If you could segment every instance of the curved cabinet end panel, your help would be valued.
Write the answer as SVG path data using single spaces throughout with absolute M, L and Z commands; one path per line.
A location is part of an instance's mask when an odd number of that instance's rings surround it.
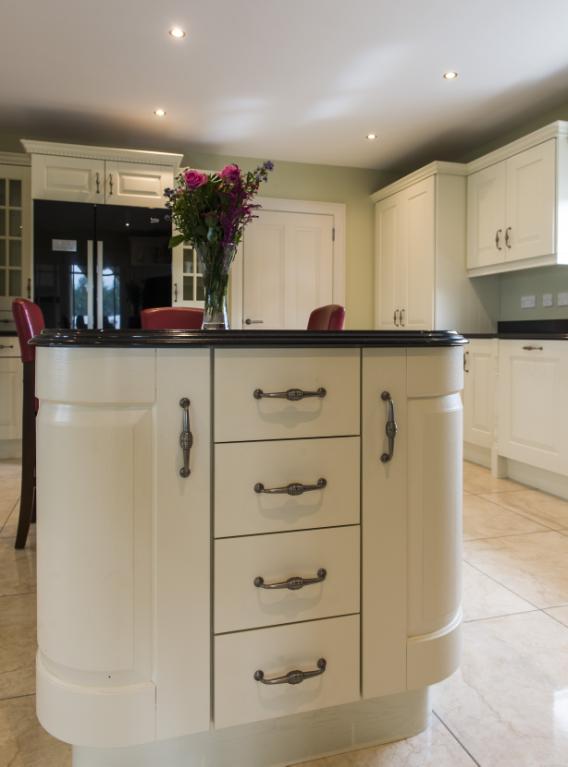
M 452 622 L 439 631 L 410 638 L 407 643 L 407 689 L 418 689 L 441 681 L 456 671 L 461 661 L 462 639 L 462 614 L 461 609 Z

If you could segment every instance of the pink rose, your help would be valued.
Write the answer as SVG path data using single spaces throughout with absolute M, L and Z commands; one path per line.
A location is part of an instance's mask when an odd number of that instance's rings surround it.
M 183 174 L 185 182 L 189 190 L 194 190 L 202 186 L 208 182 L 208 177 L 205 173 L 195 170 L 187 169 Z
M 224 167 L 219 174 L 221 178 L 227 183 L 234 183 L 240 180 L 240 169 L 238 165 L 234 164 L 229 164 Z

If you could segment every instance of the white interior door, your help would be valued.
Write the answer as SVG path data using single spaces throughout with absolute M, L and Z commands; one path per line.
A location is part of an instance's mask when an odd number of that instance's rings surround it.
M 258 218 L 245 231 L 243 254 L 243 327 L 253 329 L 306 329 L 310 311 L 319 306 L 331 303 L 333 298 L 333 231 L 334 219 L 332 215 L 279 211 L 261 210 Z

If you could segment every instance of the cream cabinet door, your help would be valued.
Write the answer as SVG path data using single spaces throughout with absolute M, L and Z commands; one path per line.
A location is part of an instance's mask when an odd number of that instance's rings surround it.
M 472 339 L 464 351 L 464 389 L 463 396 L 464 418 L 464 442 L 487 448 L 492 447 L 494 439 L 496 385 L 497 343 L 496 339 Z
M 402 251 L 401 241 L 403 233 L 402 214 L 402 192 L 377 203 L 375 207 L 375 246 L 376 250 L 375 273 L 375 317 L 376 327 L 380 329 L 394 329 L 399 327 L 398 319 L 400 308 L 398 300 L 399 271 L 401 263 Z
M 109 204 L 148 207 L 163 207 L 165 203 L 164 190 L 173 185 L 173 172 L 171 167 L 148 164 L 125 162 L 105 161 L 105 202 Z
M 409 330 L 425 330 L 434 328 L 435 258 L 434 226 L 435 178 L 433 176 L 412 186 L 404 192 L 403 205 L 403 245 L 401 257 L 399 261 L 399 294 L 400 324 L 402 328 Z
M 497 264 L 505 260 L 506 198 L 507 171 L 505 162 L 501 162 L 470 175 L 467 182 L 467 265 L 469 269 Z
M 104 202 L 104 189 L 105 163 L 101 160 L 33 154 L 32 159 L 32 199 L 60 200 L 71 202 L 85 202 L 100 203 Z
M 505 257 L 507 261 L 514 261 L 553 254 L 555 250 L 556 160 L 556 140 L 552 139 L 531 149 L 514 156 L 507 160 L 507 207 L 505 241 Z
M 500 455 L 556 473 L 568 474 L 568 410 L 565 405 L 566 393 L 568 385 L 568 346 L 562 341 L 518 340 L 499 341 L 499 413 L 498 446 Z
M 0 165 L 0 326 L 12 324 L 11 304 L 14 298 L 25 296 L 31 298 L 31 214 L 30 171 L 29 167 L 6 165 Z M 2 338 L 0 338 L 0 355 L 1 353 Z
M 19 356 L 0 356 L 0 440 L 21 439 L 22 393 L 22 365 Z M 5 340 L 14 341 L 10 339 L 0 338 L 0 354 L 2 346 L 6 345 Z

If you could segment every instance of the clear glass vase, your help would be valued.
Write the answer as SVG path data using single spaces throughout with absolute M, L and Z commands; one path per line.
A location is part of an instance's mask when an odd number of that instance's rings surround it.
M 227 298 L 230 268 L 236 252 L 236 246 L 232 245 L 228 246 L 207 243 L 196 246 L 199 270 L 202 276 L 205 298 L 204 312 L 202 326 L 202 330 L 229 330 L 227 303 Z

